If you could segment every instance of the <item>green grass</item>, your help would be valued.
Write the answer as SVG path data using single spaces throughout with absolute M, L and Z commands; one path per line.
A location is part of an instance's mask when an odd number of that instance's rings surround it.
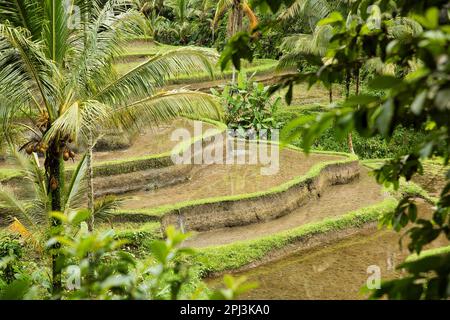
M 156 43 L 154 42 L 136 42 L 129 45 L 126 49 L 125 53 L 120 57 L 115 65 L 116 70 L 119 74 L 123 74 L 142 64 L 147 59 L 159 54 L 163 54 L 184 47 Z M 278 60 L 266 59 L 256 59 L 251 63 L 244 61 L 242 62 L 242 66 L 248 74 L 274 71 L 278 63 Z M 176 84 L 194 80 L 197 81 L 206 81 L 211 80 L 210 76 L 206 73 L 200 72 L 193 72 L 188 75 L 182 75 L 168 82 Z M 222 73 L 219 66 L 215 66 L 215 79 L 223 79 L 229 77 L 232 73 L 232 67 L 228 66 Z M 201 49 L 201 47 L 190 46 L 187 48 L 197 48 Z
M 150 41 L 148 42 L 143 41 L 141 42 L 133 42 L 128 45 L 125 49 L 125 51 L 122 57 L 148 56 L 149 57 L 153 56 L 157 54 L 162 54 L 170 51 L 175 49 L 179 49 L 181 46 L 176 46 L 158 43 Z
M 313 104 L 297 105 L 284 105 L 279 108 L 274 115 L 277 122 L 282 124 L 286 124 L 300 116 L 304 116 L 318 113 L 327 111 L 327 105 L 319 103 L 311 103 Z

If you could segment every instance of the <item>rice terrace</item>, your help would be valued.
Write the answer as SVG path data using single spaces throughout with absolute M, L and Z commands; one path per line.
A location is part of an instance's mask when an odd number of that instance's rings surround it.
M 419 1 L 352 0 L 346 1 L 310 0 L 63 0 L 0 0 L 0 300 L 363 300 L 367 299 L 448 300 L 450 295 L 450 4 L 449 0 Z M 219 308 L 217 304 L 185 304 L 172 311 L 184 316 L 269 315 L 269 305 L 235 304 Z

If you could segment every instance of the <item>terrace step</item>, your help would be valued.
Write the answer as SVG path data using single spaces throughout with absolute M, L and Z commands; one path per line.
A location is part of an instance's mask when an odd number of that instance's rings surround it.
M 239 226 L 223 228 L 197 233 L 191 238 L 186 241 L 185 245 L 191 247 L 205 247 L 229 244 L 238 241 L 250 240 L 282 232 L 286 232 L 297 227 L 331 218 L 342 216 L 350 212 L 371 206 L 381 202 L 387 198 L 388 194 L 382 192 L 381 188 L 376 182 L 368 173 L 368 169 L 361 167 L 359 178 L 353 180 L 346 184 L 340 184 L 327 187 L 321 192 L 310 198 L 300 206 L 293 210 L 288 214 L 273 220 Z

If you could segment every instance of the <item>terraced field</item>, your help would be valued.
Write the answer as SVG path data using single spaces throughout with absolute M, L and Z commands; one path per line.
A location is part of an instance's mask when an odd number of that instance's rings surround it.
M 371 247 L 378 241 L 393 241 L 390 234 L 373 235 L 366 233 L 382 214 L 396 205 L 395 193 L 381 188 L 370 175 L 370 169 L 359 162 L 355 155 L 327 152 L 313 152 L 307 155 L 297 148 L 289 146 L 280 150 L 278 145 L 268 144 L 271 155 L 275 149 L 279 151 L 277 170 L 266 176 L 261 171 L 268 164 L 226 163 L 229 157 L 234 157 L 239 151 L 228 150 L 225 144 L 224 163 L 174 164 L 171 158 L 172 151 L 179 142 L 171 138 L 175 129 L 184 128 L 191 134 L 192 140 L 178 146 L 177 151 L 189 150 L 195 144 L 211 149 L 215 134 L 224 137 L 225 125 L 210 121 L 202 122 L 203 132 L 194 131 L 194 121 L 179 119 L 170 124 L 142 131 L 132 138 L 132 143 L 126 148 L 94 152 L 94 184 L 96 198 L 113 195 L 123 198 L 120 208 L 106 221 L 98 222 L 98 230 L 114 227 L 119 237 L 129 240 L 129 249 L 146 258 L 150 241 L 163 237 L 163 230 L 169 225 L 174 225 L 184 231 L 193 233 L 184 245 L 197 248 L 197 254 L 193 262 L 202 276 L 240 270 L 249 270 L 250 276 L 258 278 L 263 284 L 263 288 L 247 298 L 293 298 L 289 296 L 267 296 L 264 288 L 275 286 L 263 276 L 272 269 L 280 273 L 270 278 L 279 281 L 280 292 L 291 292 L 289 285 L 296 273 L 298 256 L 289 256 L 285 263 L 280 258 L 305 247 L 340 248 L 349 262 L 365 240 Z M 120 73 L 154 56 L 175 48 L 152 43 L 134 42 L 115 66 Z M 205 91 L 222 85 L 230 73 L 228 69 L 215 80 L 207 79 L 206 75 L 193 73 L 188 80 L 181 78 L 172 82 L 168 89 L 182 86 Z M 301 267 L 307 279 L 295 284 L 296 288 L 305 288 L 305 298 L 315 297 L 316 288 L 308 289 L 306 281 L 313 281 L 321 272 L 310 272 L 304 268 L 320 268 L 329 261 L 331 266 L 337 258 L 325 256 L 320 263 L 308 264 L 309 255 L 321 260 L 322 252 L 318 251 L 301 258 Z M 13 188 L 26 196 L 21 175 L 12 162 L 0 163 L 0 182 Z M 327 103 L 327 91 L 317 86 L 304 97 L 294 96 L 295 107 L 286 108 L 285 112 L 295 112 L 296 108 L 307 108 L 312 103 Z M 248 72 L 257 71 L 256 78 L 266 83 L 273 80 L 273 61 L 258 61 L 246 66 Z M 380 259 L 383 250 L 365 252 L 363 259 L 354 265 L 352 270 L 371 258 Z M 254 142 L 248 142 L 243 158 L 251 160 Z M 70 173 L 79 157 L 66 168 Z M 215 129 L 213 134 L 204 134 L 207 129 Z M 352 235 L 356 237 L 349 240 L 342 240 Z M 262 264 L 261 269 L 249 269 Z M 341 95 L 335 90 L 336 100 Z M 279 274 L 290 274 L 286 279 Z
M 377 183 L 369 176 L 366 168 L 361 168 L 361 177 L 347 184 L 331 186 L 324 190 L 324 192 L 310 200 L 304 205 L 297 208 L 288 214 L 277 219 L 259 223 L 231 228 L 226 228 L 195 234 L 191 239 L 187 241 L 186 246 L 203 247 L 227 244 L 238 241 L 249 240 L 289 230 L 305 224 L 316 222 L 329 218 L 338 217 L 350 212 L 382 202 L 388 195 L 383 193 Z

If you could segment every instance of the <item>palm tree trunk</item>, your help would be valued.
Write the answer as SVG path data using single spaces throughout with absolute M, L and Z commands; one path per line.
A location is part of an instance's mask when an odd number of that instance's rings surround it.
M 53 142 L 49 147 L 46 154 L 46 161 L 45 166 L 48 183 L 48 187 L 51 206 L 51 210 L 55 212 L 63 212 L 63 201 L 64 175 L 64 162 L 61 150 L 61 148 L 57 142 Z M 56 243 L 52 248 L 51 252 L 52 268 L 52 292 L 54 296 L 58 296 L 62 289 L 61 272 L 61 265 L 58 263 L 60 255 L 59 254 L 60 244 Z M 53 236 L 57 235 L 60 231 L 61 221 L 55 218 L 51 218 L 51 232 Z
M 231 12 L 230 19 L 228 27 L 228 36 L 231 37 L 233 36 L 240 31 L 242 31 L 243 17 L 243 15 L 242 0 L 233 0 L 233 3 L 231 7 Z
M 88 191 L 88 209 L 91 214 L 91 216 L 88 222 L 88 231 L 91 232 L 94 230 L 94 198 L 93 175 L 93 168 L 92 163 L 93 159 L 92 155 L 93 143 L 93 138 L 92 133 L 93 132 L 89 131 L 88 143 L 87 158 L 87 166 L 88 170 L 87 175 L 88 175 L 87 179 Z M 86 12 L 84 16 L 85 21 L 84 26 L 84 45 L 86 48 L 87 42 L 87 24 L 90 20 L 91 16 L 91 6 L 87 6 L 92 2 L 86 0 Z
M 347 70 L 346 75 L 345 85 L 346 89 L 346 97 L 348 100 L 350 93 L 351 76 L 351 72 L 348 70 Z M 351 154 L 355 154 L 354 148 L 353 145 L 352 132 L 349 132 L 347 137 L 348 149 Z
M 236 83 L 236 69 L 233 64 L 232 69 L 232 78 L 231 83 L 234 84 Z
M 240 31 L 242 30 L 243 18 L 242 0 L 233 0 L 233 5 L 232 3 L 230 18 L 229 16 L 228 31 L 227 29 L 228 37 L 230 38 Z M 236 70 L 233 64 L 232 75 L 232 84 L 235 84 L 236 80 Z
M 88 210 L 89 210 L 91 214 L 90 218 L 88 222 L 88 229 L 91 233 L 94 229 L 94 224 L 95 220 L 94 213 L 94 194 L 93 177 L 94 179 L 93 170 L 93 141 L 92 132 L 90 132 L 89 135 L 87 162 L 88 171 L 87 173 L 88 177 L 87 181 L 88 187 Z
M 358 68 L 355 73 L 355 80 L 356 84 L 355 93 L 357 95 L 359 95 L 360 89 L 360 72 L 359 68 Z
M 333 103 L 333 86 L 334 85 L 330 84 L 329 93 L 329 102 L 330 104 Z

